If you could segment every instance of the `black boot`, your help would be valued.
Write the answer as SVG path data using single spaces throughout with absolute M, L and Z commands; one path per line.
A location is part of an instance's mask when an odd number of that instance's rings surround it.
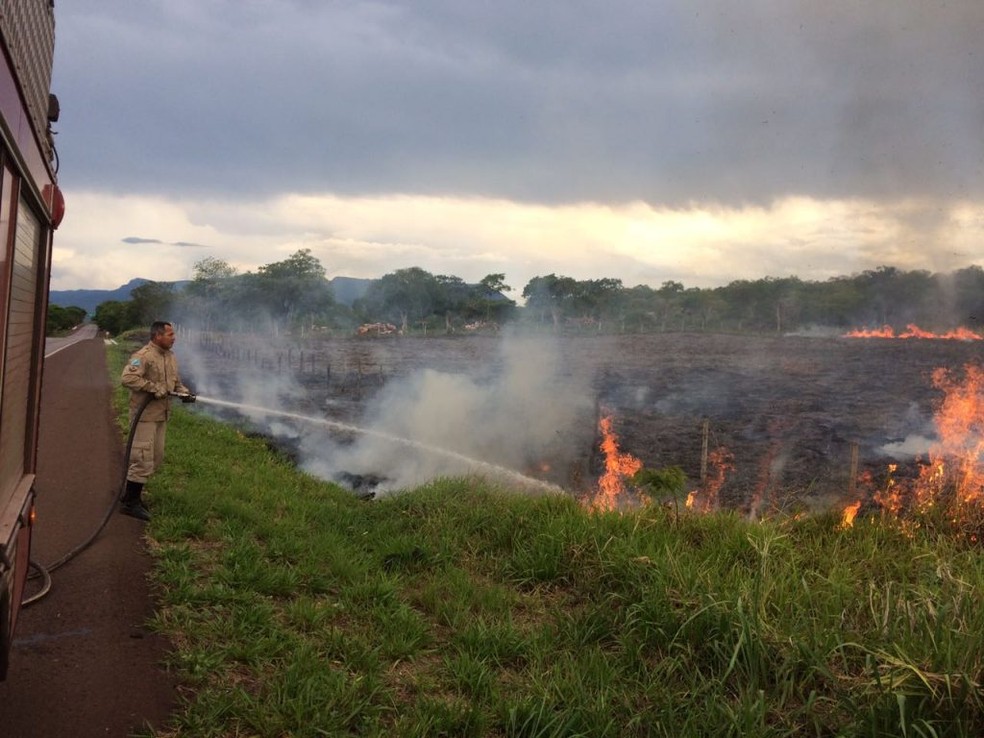
M 140 499 L 143 487 L 143 483 L 127 480 L 126 487 L 120 502 L 120 513 L 145 521 L 149 521 L 151 517 L 149 512 Z

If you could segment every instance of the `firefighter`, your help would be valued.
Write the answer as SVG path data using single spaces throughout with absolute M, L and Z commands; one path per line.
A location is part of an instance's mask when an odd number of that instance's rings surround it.
M 185 402 L 194 402 L 196 397 L 181 381 L 176 358 L 171 350 L 175 341 L 175 333 L 171 322 L 154 321 L 150 329 L 150 341 L 131 356 L 122 373 L 121 382 L 130 392 L 130 418 L 132 427 L 134 416 L 146 402 L 133 433 L 132 447 L 129 456 L 126 483 L 121 499 L 120 512 L 144 521 L 150 520 L 150 513 L 141 500 L 143 488 L 148 479 L 163 462 L 166 428 L 170 413 L 170 394 L 178 395 Z

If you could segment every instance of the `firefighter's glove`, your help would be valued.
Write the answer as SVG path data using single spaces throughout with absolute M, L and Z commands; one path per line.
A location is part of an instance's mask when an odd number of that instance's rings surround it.
M 180 394 L 180 398 L 183 403 L 194 403 L 197 399 L 197 395 L 192 393 L 185 394 L 181 395 Z
M 150 390 L 153 394 L 156 399 L 163 399 L 167 397 L 168 393 L 166 389 L 161 385 L 154 385 Z

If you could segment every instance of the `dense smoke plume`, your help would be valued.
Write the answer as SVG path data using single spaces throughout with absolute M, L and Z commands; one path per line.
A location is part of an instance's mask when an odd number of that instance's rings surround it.
M 338 479 L 338 473 L 381 477 L 377 493 L 414 486 L 435 478 L 475 473 L 495 477 L 497 472 L 480 462 L 540 476 L 557 466 L 569 462 L 572 449 L 588 447 L 593 440 L 593 408 L 588 379 L 565 372 L 554 343 L 538 339 L 512 337 L 502 339 L 499 365 L 471 374 L 451 374 L 427 368 L 385 386 L 367 408 L 364 427 L 373 432 L 354 436 L 352 444 L 325 446 L 311 438 L 302 443 L 304 468 L 322 477 Z M 456 453 L 473 461 L 431 451 L 422 446 Z M 394 442 L 390 436 L 413 442 L 405 444 Z

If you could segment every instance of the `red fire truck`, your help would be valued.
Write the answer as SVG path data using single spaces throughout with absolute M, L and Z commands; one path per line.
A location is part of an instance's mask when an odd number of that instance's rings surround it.
M 6 676 L 9 650 L 28 572 L 34 505 L 39 409 L 53 230 L 60 221 L 65 206 L 56 181 L 57 161 L 50 124 L 58 118 L 58 101 L 50 92 L 54 42 L 54 0 L 0 0 L 0 235 L 0 426 L 0 679 Z

